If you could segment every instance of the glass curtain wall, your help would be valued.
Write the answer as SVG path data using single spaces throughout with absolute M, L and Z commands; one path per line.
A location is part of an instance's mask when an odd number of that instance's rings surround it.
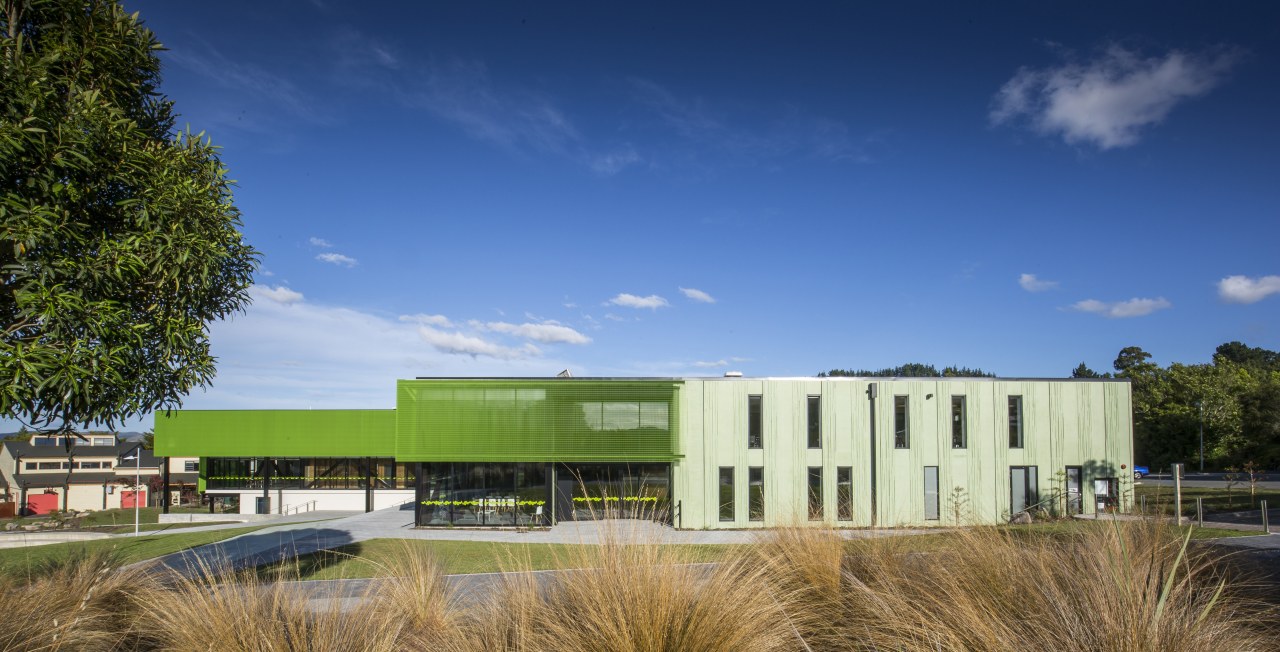
M 265 465 L 270 467 L 270 487 L 281 489 L 366 489 L 371 478 L 374 489 L 413 489 L 414 479 L 411 466 L 396 463 L 392 458 L 289 458 L 264 460 L 260 458 L 208 458 L 207 488 L 212 490 L 227 489 L 261 489 Z
M 556 464 L 556 520 L 588 520 L 602 518 L 640 518 L 666 521 L 670 514 L 670 465 L 665 463 L 610 464 L 603 463 Z
M 420 525 L 489 526 L 512 526 L 546 522 L 549 514 L 546 508 L 548 489 L 547 465 L 543 463 L 424 463 L 422 483 L 418 496 Z

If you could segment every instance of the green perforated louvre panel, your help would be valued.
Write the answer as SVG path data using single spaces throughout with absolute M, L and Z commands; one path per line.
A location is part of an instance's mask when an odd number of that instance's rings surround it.
M 400 380 L 397 385 L 396 436 L 395 457 L 401 461 L 670 461 L 678 456 L 678 380 L 515 379 L 465 380 L 435 380 Z
M 394 453 L 395 410 L 177 410 L 166 415 L 157 413 L 155 424 L 155 454 L 162 456 L 240 457 L 388 457 Z

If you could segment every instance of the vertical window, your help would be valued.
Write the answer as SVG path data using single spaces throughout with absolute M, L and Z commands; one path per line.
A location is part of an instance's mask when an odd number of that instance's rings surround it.
M 837 520 L 848 521 L 853 520 L 853 498 L 852 467 L 837 467 Z
M 823 471 L 822 467 L 808 467 L 808 514 L 809 520 L 823 520 Z
M 910 443 L 909 439 L 908 412 L 908 396 L 894 396 L 894 418 L 895 448 L 904 449 L 909 447 Z
M 1012 448 L 1022 448 L 1024 443 L 1023 436 L 1022 396 L 1008 396 L 1008 403 L 1009 435 L 1009 446 Z
M 952 439 L 952 447 L 958 449 L 967 447 L 967 431 L 966 396 L 951 396 L 951 413 L 952 427 L 951 431 Z
M 719 520 L 722 522 L 733 522 L 735 518 L 734 491 L 734 467 L 720 467 L 719 472 Z
M 758 395 L 750 395 L 748 398 L 748 448 L 755 449 L 759 449 L 763 447 L 762 430 L 762 396 Z
M 924 516 L 925 520 L 939 520 L 939 501 L 938 478 L 938 466 L 924 466 L 924 506 L 925 512 Z
M 764 521 L 765 500 L 763 467 L 749 467 L 749 486 L 748 490 L 749 508 L 749 521 Z
M 807 415 L 808 448 L 821 448 L 821 400 L 820 396 L 807 396 Z
M 1083 513 L 1082 486 L 1082 467 L 1078 466 L 1067 466 L 1065 470 L 1066 474 L 1066 513 L 1073 515 Z
M 1037 466 L 1012 466 L 1010 470 L 1010 481 L 1011 491 L 1010 514 L 1015 515 L 1038 505 L 1038 487 Z

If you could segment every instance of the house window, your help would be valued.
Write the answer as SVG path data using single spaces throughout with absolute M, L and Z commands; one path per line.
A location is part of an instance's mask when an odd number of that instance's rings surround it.
M 1038 502 L 1038 482 L 1036 466 L 1011 466 L 1010 471 L 1011 500 L 1010 507 L 1010 514 L 1015 515 L 1036 506 Z
M 1010 448 L 1023 448 L 1024 443 L 1023 434 L 1022 396 L 1008 396 L 1008 403 L 1009 433 L 1009 444 Z
M 748 493 L 749 503 L 749 521 L 763 521 L 765 508 L 764 479 L 763 467 L 749 467 L 749 489 Z
M 37 463 L 33 462 L 24 462 L 24 470 L 36 470 L 38 467 Z
M 184 461 L 184 472 L 198 472 L 199 461 Z
M 952 427 L 951 431 L 953 448 L 960 449 L 967 447 L 967 431 L 966 396 L 951 396 L 951 413 Z
M 909 437 L 908 414 L 908 396 L 894 396 L 894 418 L 895 448 L 902 449 L 909 448 L 910 444 Z
M 106 461 L 102 462 L 102 469 L 108 469 L 112 468 L 112 464 L 114 464 L 110 461 Z
M 939 500 L 938 477 L 938 466 L 924 466 L 924 498 L 925 512 L 924 516 L 925 520 L 939 520 Z
M 852 467 L 837 467 L 837 520 L 848 521 L 853 520 L 853 500 Z
M 808 518 L 812 521 L 823 520 L 823 471 L 822 467 L 808 467 Z
M 98 469 L 102 468 L 102 462 L 78 462 L 78 468 L 83 469 Z
M 807 396 L 807 419 L 808 447 L 814 449 L 821 448 L 821 396 Z
M 719 472 L 719 520 L 722 522 L 733 522 L 735 518 L 734 491 L 734 467 L 720 467 Z
M 60 442 L 60 438 L 40 437 L 34 437 L 32 440 L 32 445 L 37 446 L 51 446 L 56 445 Z
M 38 463 L 38 470 L 57 470 L 62 468 L 64 463 L 58 462 L 42 462 Z
M 107 446 L 114 445 L 115 441 L 113 438 L 99 437 L 95 437 L 93 440 L 93 445 L 100 446 Z
M 763 444 L 762 433 L 762 396 L 758 395 L 750 395 L 748 398 L 748 448 L 755 449 L 761 449 Z

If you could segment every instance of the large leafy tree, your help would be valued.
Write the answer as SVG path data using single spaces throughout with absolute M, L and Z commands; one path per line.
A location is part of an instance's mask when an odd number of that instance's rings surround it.
M 214 147 L 200 135 L 174 132 L 172 103 L 160 93 L 160 46 L 152 33 L 115 3 L 102 0 L 0 0 L 0 303 L 0 413 L 43 429 L 67 430 L 93 423 L 113 426 L 126 418 L 177 405 L 188 391 L 212 381 L 215 360 L 210 353 L 206 324 L 244 308 L 257 254 L 243 239 L 229 181 Z

